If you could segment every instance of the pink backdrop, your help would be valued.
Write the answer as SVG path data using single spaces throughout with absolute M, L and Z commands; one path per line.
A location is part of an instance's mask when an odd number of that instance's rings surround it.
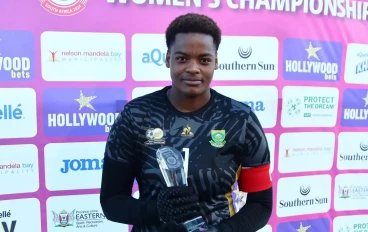
M 368 86 L 364 83 L 347 83 L 344 79 L 345 63 L 348 43 L 368 44 L 368 33 L 366 21 L 319 15 L 307 14 L 301 11 L 294 12 L 240 9 L 230 9 L 224 0 L 218 8 L 212 9 L 207 6 L 211 1 L 203 0 L 201 8 L 191 7 L 163 6 L 145 4 L 139 5 L 129 1 L 127 4 L 111 3 L 104 1 L 88 1 L 84 10 L 74 15 L 68 16 L 60 16 L 52 14 L 44 9 L 39 1 L 20 0 L 16 1 L 2 0 L 0 4 L 0 30 L 24 30 L 32 32 L 35 42 L 26 46 L 34 46 L 34 57 L 32 61 L 35 69 L 33 79 L 28 81 L 24 80 L 9 81 L 5 79 L 0 79 L 0 88 L 31 88 L 35 90 L 37 103 L 37 134 L 33 137 L 17 138 L 3 137 L 0 141 L 0 145 L 34 144 L 38 149 L 39 187 L 38 191 L 0 195 L 1 201 L 18 199 L 35 198 L 40 202 L 41 227 L 43 232 L 48 231 L 47 217 L 52 217 L 51 209 L 46 208 L 47 199 L 54 196 L 63 196 L 93 194 L 99 194 L 98 188 L 51 191 L 46 188 L 45 173 L 45 158 L 44 149 L 46 144 L 53 143 L 90 142 L 102 142 L 106 140 L 106 135 L 84 136 L 47 136 L 44 131 L 44 108 L 42 98 L 43 91 L 47 88 L 101 88 L 120 87 L 125 90 L 127 100 L 132 100 L 132 90 L 137 87 L 158 87 L 169 85 L 171 81 L 137 81 L 132 78 L 132 36 L 137 33 L 148 34 L 162 34 L 171 20 L 178 15 L 189 12 L 202 13 L 214 18 L 222 30 L 224 36 L 271 36 L 278 38 L 278 75 L 276 80 L 213 80 L 213 86 L 276 86 L 278 90 L 278 107 L 276 125 L 272 128 L 265 128 L 265 132 L 275 134 L 274 170 L 271 175 L 274 185 L 274 210 L 269 223 L 274 231 L 278 231 L 277 226 L 282 223 L 313 219 L 326 218 L 330 221 L 329 231 L 340 231 L 333 227 L 333 219 L 339 216 L 354 215 L 368 215 L 368 209 L 335 211 L 334 207 L 335 185 L 335 175 L 349 173 L 368 173 L 368 162 L 365 168 L 345 170 L 337 170 L 338 144 L 338 136 L 340 132 L 366 132 L 368 127 L 341 127 L 341 121 L 343 98 L 343 93 L 346 88 L 361 89 L 368 90 Z M 47 81 L 43 79 L 41 70 L 42 66 L 41 55 L 41 35 L 44 31 L 119 33 L 124 34 L 126 43 L 126 78 L 122 81 Z M 331 82 L 327 81 L 320 81 L 286 80 L 283 76 L 283 52 L 284 40 L 288 38 L 294 38 L 340 42 L 342 46 L 342 55 L 340 69 L 340 80 Z M 336 126 L 328 127 L 291 127 L 285 128 L 281 126 L 282 98 L 282 90 L 284 86 L 309 86 L 334 87 L 339 90 L 338 106 Z M 279 143 L 281 134 L 291 132 L 333 132 L 335 136 L 335 141 L 333 165 L 330 170 L 293 173 L 280 173 L 278 169 L 279 155 Z M 279 204 L 277 197 L 278 190 L 277 183 L 280 178 L 298 176 L 322 175 L 327 173 L 332 179 L 330 209 L 325 213 L 304 214 L 295 216 L 277 217 L 276 210 Z M 313 227 L 307 231 L 317 231 L 324 232 L 328 230 L 321 228 Z M 7 104 L 5 99 L 0 99 L 0 105 Z M 360 78 L 368 80 L 368 72 Z M 0 210 L 17 210 L 3 207 Z M 297 231 L 290 226 L 289 231 Z M 60 212 L 61 208 L 52 210 Z M 318 157 L 313 159 L 318 163 Z M 7 221 L 9 228 L 11 220 Z M 364 134 L 367 141 L 368 134 Z M 11 184 L 23 185 L 15 182 Z M 349 224 L 348 219 L 345 224 Z M 35 214 L 40 212 L 31 212 Z

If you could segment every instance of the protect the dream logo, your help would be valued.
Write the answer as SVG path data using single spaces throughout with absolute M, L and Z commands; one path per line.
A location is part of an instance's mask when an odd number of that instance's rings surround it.
M 49 12 L 55 15 L 62 16 L 71 16 L 80 13 L 86 6 L 88 0 L 40 0 L 41 4 L 42 7 Z

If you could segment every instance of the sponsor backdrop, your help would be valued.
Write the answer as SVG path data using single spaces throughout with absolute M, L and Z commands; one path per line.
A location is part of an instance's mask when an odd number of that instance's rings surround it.
M 106 219 L 99 205 L 99 191 L 105 141 L 112 124 L 126 102 L 170 84 L 169 71 L 164 64 L 166 50 L 164 32 L 170 21 L 176 16 L 189 12 L 204 13 L 214 18 L 222 28 L 223 38 L 219 51 L 219 69 L 215 73 L 212 87 L 217 91 L 251 106 L 258 116 L 266 132 L 272 155 L 272 166 L 270 172 L 274 186 L 274 208 L 271 220 L 260 232 L 368 232 L 368 32 L 367 27 L 368 1 L 332 0 L 91 0 L 1 0 L 0 6 L 0 232 L 28 232 L 129 231 L 131 226 L 111 222 Z M 233 194 L 237 211 L 244 204 L 246 193 L 239 192 L 235 186 Z M 133 186 L 133 196 L 139 198 L 138 186 Z

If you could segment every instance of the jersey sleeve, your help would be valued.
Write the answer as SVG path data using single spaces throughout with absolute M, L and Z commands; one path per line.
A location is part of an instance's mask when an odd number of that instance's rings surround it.
M 242 166 L 240 172 L 238 183 L 239 189 L 240 191 L 249 193 L 262 191 L 272 187 L 272 183 L 270 177 L 269 171 L 270 167 L 270 153 L 268 143 L 265 134 L 261 125 L 255 113 L 251 111 L 247 124 L 246 128 L 245 139 L 244 147 L 245 155 L 242 161 Z
M 118 116 L 115 121 L 109 133 L 105 149 L 105 158 L 106 156 L 110 159 L 119 163 L 129 165 L 134 165 L 137 163 L 138 159 L 135 153 L 135 145 L 134 124 L 133 118 L 130 112 L 129 107 L 126 105 L 122 111 Z

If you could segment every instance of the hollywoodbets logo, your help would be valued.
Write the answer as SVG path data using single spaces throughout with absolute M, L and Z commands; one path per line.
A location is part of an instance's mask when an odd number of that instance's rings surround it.
M 124 89 L 118 88 L 48 88 L 43 93 L 43 119 L 44 131 L 47 136 L 70 136 L 107 135 L 120 112 L 116 107 L 118 100 L 120 103 L 120 108 L 122 101 L 126 103 L 126 94 Z
M 320 219 L 315 219 L 305 220 L 286 222 L 278 224 L 277 228 L 277 232 L 298 231 L 298 232 L 321 231 L 330 231 L 330 223 L 328 218 L 318 218 Z
M 295 39 L 291 38 L 285 40 L 284 44 L 283 67 L 283 75 L 284 79 L 288 80 L 311 81 L 339 81 L 341 74 L 342 44 L 337 42 L 331 42 L 312 40 Z
M 349 89 L 349 88 L 344 91 L 343 98 L 342 106 L 341 125 L 348 127 L 368 127 L 368 89 Z
M 28 81 L 33 79 L 35 74 L 34 59 L 34 38 L 32 33 L 28 31 L 8 31 L 0 30 L 0 81 Z

